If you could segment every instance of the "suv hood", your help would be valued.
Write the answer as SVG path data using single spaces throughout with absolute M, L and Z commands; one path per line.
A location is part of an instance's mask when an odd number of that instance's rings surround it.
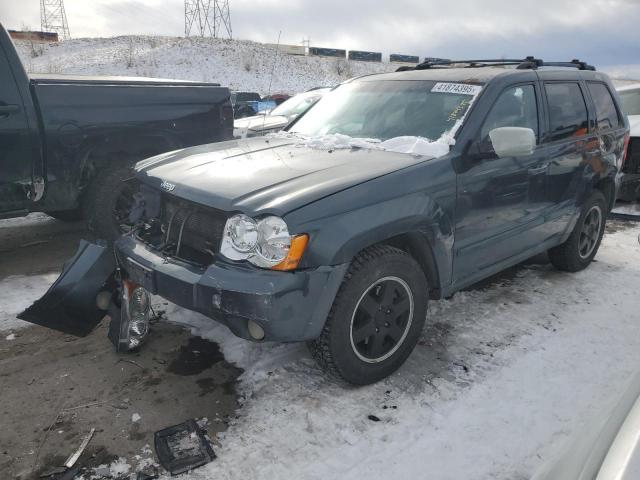
M 140 180 L 156 188 L 168 191 L 173 195 L 204 205 L 229 212 L 242 212 L 248 215 L 267 213 L 282 215 L 316 200 L 366 181 L 429 159 L 430 157 L 376 150 L 356 149 L 319 150 L 297 145 L 291 139 L 261 138 L 231 141 L 193 147 L 163 154 L 138 163 L 136 167 Z

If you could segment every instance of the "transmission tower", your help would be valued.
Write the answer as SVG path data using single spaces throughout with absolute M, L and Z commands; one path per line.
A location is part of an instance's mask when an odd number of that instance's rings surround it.
M 193 30 L 195 35 L 202 37 L 209 36 L 216 38 L 225 37 L 232 38 L 232 30 L 230 17 L 229 0 L 185 0 L 185 36 L 190 36 Z
M 45 32 L 57 32 L 59 40 L 64 40 L 71 39 L 64 6 L 64 0 L 41 0 L 40 3 L 41 25 L 41 30 Z

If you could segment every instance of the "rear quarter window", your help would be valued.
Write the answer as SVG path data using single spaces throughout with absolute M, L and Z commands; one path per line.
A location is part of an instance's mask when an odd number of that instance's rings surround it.
M 596 109 L 597 121 L 597 129 L 605 129 L 616 128 L 620 126 L 621 122 L 620 116 L 610 92 L 605 84 L 593 82 L 588 82 L 587 85 Z
M 550 140 L 553 141 L 585 135 L 588 131 L 588 117 L 586 104 L 582 92 L 578 83 L 545 83 L 545 89 L 549 110 L 549 128 Z

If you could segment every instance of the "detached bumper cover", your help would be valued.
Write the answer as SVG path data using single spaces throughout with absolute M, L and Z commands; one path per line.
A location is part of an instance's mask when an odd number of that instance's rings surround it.
M 143 244 L 130 237 L 121 237 L 115 245 L 120 267 L 134 281 L 153 293 L 187 309 L 197 311 L 229 327 L 235 335 L 253 341 L 248 331 L 247 321 L 251 320 L 259 324 L 265 331 L 265 340 L 284 342 L 304 341 L 318 337 L 346 272 L 347 264 L 294 272 L 281 272 L 264 270 L 242 264 L 217 263 L 205 268 L 201 268 L 167 260 Z
M 107 313 L 100 309 L 96 306 L 96 297 L 101 290 L 110 291 L 114 288 L 112 276 L 116 267 L 115 258 L 111 249 L 107 247 L 106 243 L 91 243 L 81 239 L 77 252 L 74 256 L 65 263 L 62 273 L 45 294 L 17 317 L 23 320 L 77 336 L 87 336 Z

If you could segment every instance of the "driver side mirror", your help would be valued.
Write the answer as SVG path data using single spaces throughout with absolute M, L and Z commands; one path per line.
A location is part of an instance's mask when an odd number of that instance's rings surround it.
M 496 154 L 499 158 L 524 156 L 531 155 L 535 149 L 536 143 L 536 137 L 534 132 L 531 128 L 513 127 L 500 127 L 494 129 L 489 132 L 491 143 Z

